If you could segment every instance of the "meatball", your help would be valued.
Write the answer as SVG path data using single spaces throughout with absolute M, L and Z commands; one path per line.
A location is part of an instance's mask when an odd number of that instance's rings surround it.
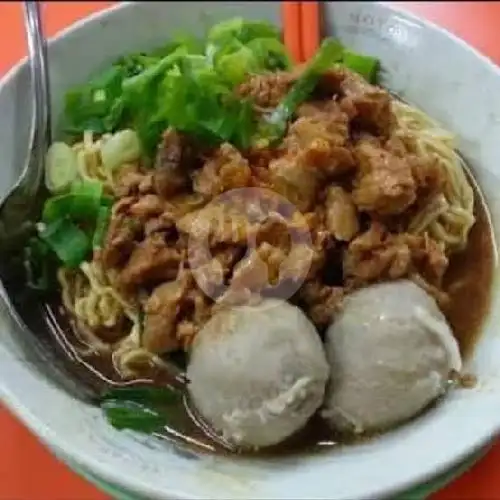
M 446 320 L 433 298 L 411 281 L 403 280 L 374 285 L 357 291 L 347 297 L 343 310 L 329 328 L 326 335 L 326 353 L 330 365 L 331 375 L 326 394 L 323 415 L 330 425 L 340 431 L 358 433 L 389 428 L 413 417 L 446 391 L 451 370 L 461 370 L 461 358 L 458 345 Z
M 265 299 L 256 306 L 243 306 L 218 311 L 197 335 L 193 345 L 187 371 L 191 401 L 204 419 L 228 441 L 242 448 L 259 448 L 278 444 L 302 428 L 322 403 L 329 372 L 323 346 L 314 326 L 297 307 L 276 299 Z

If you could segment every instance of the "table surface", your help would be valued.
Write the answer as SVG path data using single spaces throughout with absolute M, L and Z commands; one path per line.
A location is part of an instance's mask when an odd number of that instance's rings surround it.
M 0 408 L 0 500 L 105 500 L 107 496 L 69 470 L 66 466 L 55 458 L 38 440 L 4 409 Z M 500 21 L 500 2 L 389 2 L 410 10 L 447 28 L 500 64 L 500 45 L 497 32 Z M 433 500 L 472 499 L 500 499 L 500 442 L 479 462 L 459 479 L 434 495 Z M 0 75 L 26 54 L 20 2 L 1 2 L 0 7 L 0 37 L 2 44 L 0 55 Z M 45 18 L 47 33 L 52 35 L 64 27 L 93 12 L 110 5 L 114 2 L 59 2 L 46 5 Z

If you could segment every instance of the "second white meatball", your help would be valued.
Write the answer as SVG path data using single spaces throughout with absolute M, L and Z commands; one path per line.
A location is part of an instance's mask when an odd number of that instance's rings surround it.
M 451 370 L 461 370 L 461 360 L 458 345 L 446 320 L 433 298 L 411 281 L 400 281 L 373 285 L 355 292 L 346 299 L 344 309 L 327 331 L 326 350 L 331 369 L 331 378 L 327 391 L 323 415 L 334 428 L 355 433 L 385 429 L 411 418 L 446 391 Z

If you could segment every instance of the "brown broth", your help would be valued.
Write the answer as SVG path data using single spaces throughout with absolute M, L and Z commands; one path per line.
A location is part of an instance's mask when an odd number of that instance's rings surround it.
M 495 252 L 493 236 L 487 209 L 481 196 L 476 189 L 475 215 L 477 220 L 470 232 L 467 248 L 462 252 L 451 257 L 449 267 L 445 277 L 445 288 L 451 296 L 451 305 L 445 313 L 454 331 L 464 356 L 470 354 L 480 332 L 483 321 L 488 312 L 489 307 L 495 261 Z M 144 378 L 128 382 L 123 382 L 113 368 L 109 357 L 97 356 L 83 359 L 77 355 L 77 348 L 82 346 L 82 342 L 70 320 L 59 303 L 45 304 L 45 317 L 57 342 L 57 350 L 64 354 L 66 364 L 71 365 L 71 372 L 87 386 L 98 391 L 110 386 L 120 386 L 134 384 L 157 385 L 175 385 L 175 381 L 163 371 L 145 373 Z M 202 424 L 185 401 L 176 407 L 167 409 L 171 424 L 158 437 L 196 452 L 214 452 L 229 453 L 223 443 Z M 315 415 L 304 429 L 281 445 L 259 452 L 259 456 L 270 456 L 318 451 L 328 449 L 341 443 L 346 445 L 349 441 L 345 437 L 334 435 L 319 416 Z
M 494 241 L 487 208 L 480 193 L 475 188 L 475 205 L 474 209 L 476 221 L 469 234 L 468 244 L 465 250 L 451 257 L 450 264 L 445 276 L 445 288 L 450 297 L 450 306 L 445 312 L 460 346 L 461 352 L 464 357 L 470 355 L 481 329 L 482 324 L 489 310 L 493 279 L 493 271 L 495 263 L 495 254 Z

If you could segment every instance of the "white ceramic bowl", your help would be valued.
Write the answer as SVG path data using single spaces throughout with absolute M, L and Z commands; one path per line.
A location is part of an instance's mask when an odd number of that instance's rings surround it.
M 217 456 L 189 457 L 151 439 L 118 432 L 107 425 L 99 410 L 83 405 L 52 385 L 23 360 L 23 353 L 16 340 L 16 329 L 4 311 L 0 316 L 0 394 L 4 402 L 37 434 L 59 454 L 90 473 L 133 493 L 150 498 L 333 498 L 337 499 L 378 498 L 391 495 L 425 480 L 462 460 L 490 440 L 500 428 L 500 371 L 499 296 L 495 290 L 491 314 L 470 364 L 481 382 L 475 390 L 455 392 L 440 405 L 414 422 L 369 443 L 339 449 L 328 454 L 269 460 L 233 460 Z M 487 59 L 447 32 L 431 24 L 378 3 L 333 2 L 323 4 L 326 17 L 325 31 L 356 50 L 380 57 L 383 62 L 384 84 L 444 123 L 459 135 L 461 150 L 474 167 L 475 175 L 486 196 L 497 232 L 500 228 L 500 205 L 497 193 L 500 165 L 500 70 Z M 142 2 L 123 4 L 81 22 L 60 34 L 50 45 L 50 63 L 55 115 L 61 110 L 61 94 L 71 85 L 84 82 L 91 72 L 102 68 L 123 53 L 159 45 L 181 29 L 196 33 L 216 21 L 236 15 L 279 23 L 279 2 L 166 2 L 154 3 Z M 29 76 L 24 61 L 4 78 L 0 87 L 0 150 L 2 154 L 0 184 L 3 195 L 16 178 L 26 153 L 31 111 L 28 106 Z

